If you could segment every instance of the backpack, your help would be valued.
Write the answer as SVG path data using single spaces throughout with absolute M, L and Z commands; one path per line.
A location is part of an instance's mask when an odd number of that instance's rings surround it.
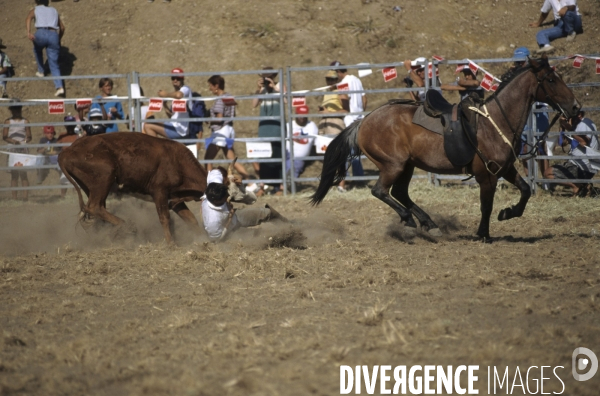
M 205 101 L 197 100 L 199 101 L 192 101 L 191 105 L 188 108 L 188 112 L 189 118 L 205 118 L 210 117 L 209 112 L 206 107 Z M 196 134 L 203 132 L 203 121 L 190 121 L 188 127 L 188 138 L 196 138 Z M 193 92 L 191 97 L 195 98 L 202 97 L 198 92 Z
M 10 62 L 10 60 L 9 59 L 8 64 L 6 75 L 7 78 L 12 77 L 15 75 L 15 71 L 14 68 Z M 7 57 L 6 54 L 2 53 L 0 57 L 0 69 L 4 67 L 2 66 L 4 63 L 4 62 Z

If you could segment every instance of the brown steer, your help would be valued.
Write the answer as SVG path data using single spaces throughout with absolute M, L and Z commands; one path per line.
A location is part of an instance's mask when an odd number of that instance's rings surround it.
M 106 199 L 113 186 L 123 193 L 149 195 L 156 206 L 159 218 L 163 228 L 166 241 L 172 243 L 172 237 L 169 227 L 169 209 L 173 209 L 181 218 L 199 234 L 201 230 L 195 217 L 185 204 L 186 201 L 198 201 L 205 191 L 207 176 L 206 170 L 183 144 L 171 140 L 152 137 L 140 133 L 122 132 L 80 138 L 59 154 L 58 161 L 61 169 L 67 178 L 74 186 L 78 194 L 81 213 L 80 220 L 85 216 L 96 217 L 115 225 L 123 224 L 123 220 L 106 211 Z M 88 203 L 84 204 L 80 188 L 88 197 Z

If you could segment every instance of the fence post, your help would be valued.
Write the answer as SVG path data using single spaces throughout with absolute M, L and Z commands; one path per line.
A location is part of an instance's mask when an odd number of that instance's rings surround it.
M 288 65 L 286 68 L 286 83 L 287 88 L 286 95 L 288 103 L 287 104 L 287 110 L 289 115 L 288 132 L 286 136 L 290 143 L 290 180 L 291 194 L 295 196 L 296 190 L 295 165 L 294 163 L 295 155 L 294 150 L 293 135 L 294 109 L 292 103 L 293 99 L 292 94 L 292 83 L 290 67 Z M 286 167 L 284 162 L 284 172 Z M 283 185 L 287 188 L 286 184 Z
M 287 186 L 286 163 L 286 157 L 285 153 L 286 147 L 285 148 L 286 136 L 285 113 L 284 89 L 288 82 L 284 80 L 283 68 L 278 69 L 279 80 L 283 83 L 279 93 L 280 109 L 280 116 L 281 138 L 281 158 L 282 174 L 283 194 L 287 196 Z

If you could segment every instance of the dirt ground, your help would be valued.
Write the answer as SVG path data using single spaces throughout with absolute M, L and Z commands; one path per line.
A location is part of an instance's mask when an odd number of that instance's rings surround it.
M 216 246 L 203 239 L 191 241 L 182 222 L 174 221 L 178 247 L 165 246 L 156 213 L 152 205 L 132 199 L 108 201 L 109 208 L 136 226 L 137 234 L 116 235 L 111 227 L 87 232 L 76 226 L 76 203 L 70 193 L 66 202 L 31 202 L 25 205 L 5 203 L 0 210 L 1 255 L 0 264 L 0 395 L 339 395 L 339 365 L 480 365 L 480 393 L 486 395 L 487 366 L 524 372 L 531 366 L 565 366 L 558 371 L 568 395 L 598 395 L 599 375 L 587 382 L 576 382 L 571 375 L 571 352 L 580 345 L 600 352 L 600 254 L 600 211 L 597 200 L 541 195 L 531 201 L 523 218 L 491 224 L 494 242 L 487 245 L 472 239 L 479 221 L 478 188 L 433 187 L 417 181 L 412 189 L 414 199 L 430 212 L 445 234 L 437 240 L 419 232 L 416 236 L 407 235 L 390 209 L 372 198 L 367 189 L 355 189 L 343 196 L 332 192 L 317 210 L 307 204 L 308 195 L 265 199 L 291 220 L 291 225 L 271 224 L 239 231 L 227 242 Z M 498 191 L 495 212 L 517 200 L 517 191 L 509 187 Z M 561 392 L 561 383 L 547 379 L 545 391 Z
M 109 199 L 108 209 L 127 220 L 136 233 L 117 232 L 108 226 L 86 231 L 76 225 L 77 204 L 71 191 L 64 202 L 56 198 L 58 191 L 31 193 L 27 203 L 8 200 L 9 193 L 0 193 L 0 395 L 339 395 L 341 365 L 480 365 L 480 394 L 486 394 L 487 366 L 524 373 L 531 366 L 565 366 L 557 371 L 568 395 L 599 395 L 600 373 L 587 382 L 576 382 L 571 374 L 571 354 L 576 347 L 587 347 L 600 356 L 600 210 L 597 199 L 582 199 L 542 193 L 532 198 L 523 218 L 491 223 L 492 244 L 484 244 L 474 239 L 479 219 L 478 189 L 471 186 L 435 187 L 416 181 L 411 188 L 413 199 L 429 212 L 445 234 L 439 238 L 405 232 L 392 210 L 371 196 L 367 189 L 357 188 L 342 196 L 334 192 L 316 209 L 307 204 L 313 185 L 306 183 L 295 197 L 266 197 L 263 202 L 273 205 L 291 220 L 291 224 L 270 224 L 236 232 L 228 242 L 215 246 L 202 237 L 195 241 L 178 218 L 173 221 L 177 246 L 165 246 L 154 206 L 134 199 Z M 347 64 L 395 62 L 435 54 L 451 59 L 507 58 L 518 45 L 535 49 L 535 30 L 526 26 L 537 19 L 542 1 L 470 1 L 298 0 L 258 1 L 174 0 L 169 4 L 139 0 L 53 1 L 68 29 L 62 42 L 61 68 L 66 76 L 108 73 L 164 73 L 178 66 L 189 72 L 261 69 L 265 66 L 325 66 L 335 59 Z M 0 0 L 0 35 L 19 77 L 34 76 L 36 69 L 23 21 L 34 1 Z M 579 0 L 586 32 L 572 43 L 556 40 L 557 55 L 598 53 L 599 1 Z M 8 94 L 24 99 L 53 97 L 51 81 L 9 82 Z M 575 70 L 567 60 L 557 66 L 568 83 L 598 81 L 591 60 Z M 97 79 L 66 81 L 67 98 L 98 95 Z M 227 77 L 227 90 L 236 96 L 254 91 L 257 76 Z M 43 105 L 23 110 L 30 122 L 61 122 L 62 116 L 49 116 Z M 511 187 L 498 190 L 494 213 L 518 201 L 517 191 Z M 296 90 L 322 86 L 322 73 L 295 75 Z M 599 88 L 585 87 L 575 91 L 583 106 L 598 106 Z M 376 73 L 362 80 L 366 88 L 404 87 L 400 78 L 386 85 Z M 167 77 L 142 80 L 146 94 L 170 87 Z M 256 121 L 235 123 L 237 137 L 256 137 Z M 208 97 L 204 76 L 188 78 L 191 87 Z M 247 101 L 240 101 L 238 116 L 259 116 Z M 552 376 L 543 391 L 561 393 L 561 384 Z M 390 95 L 369 97 L 369 111 L 387 100 Z M 441 69 L 442 82 L 454 80 L 453 66 Z M 124 79 L 115 79 L 115 94 L 125 94 L 127 87 Z M 307 176 L 318 175 L 319 163 L 308 168 Z M 496 65 L 489 69 L 499 76 L 507 65 Z M 0 187 L 8 186 L 8 174 L 0 173 Z M 34 142 L 42 136 L 41 127 L 33 127 Z M 56 184 L 58 177 L 53 171 L 45 184 Z M 316 97 L 308 103 L 316 109 Z

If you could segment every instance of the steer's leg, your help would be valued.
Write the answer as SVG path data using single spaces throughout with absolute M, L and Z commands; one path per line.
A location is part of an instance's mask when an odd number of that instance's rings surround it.
M 170 220 L 169 207 L 167 195 L 165 192 L 158 192 L 153 195 L 153 200 L 155 204 L 157 211 L 163 230 L 165 237 L 166 242 L 170 244 L 173 243 L 172 237 L 169 224 Z
M 196 218 L 192 212 L 187 206 L 184 202 L 180 202 L 173 205 L 169 204 L 174 212 L 198 235 L 201 233 L 201 229 L 198 223 Z

